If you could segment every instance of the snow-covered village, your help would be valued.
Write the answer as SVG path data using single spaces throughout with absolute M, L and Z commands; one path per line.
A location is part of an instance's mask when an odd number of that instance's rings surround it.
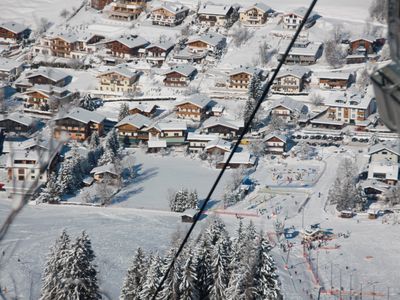
M 185 300 L 296 299 L 400 299 L 400 182 L 400 106 L 400 58 L 400 1 L 394 0 L 96 0 L 0 0 L 0 295 L 2 299 L 78 300 L 95 299 L 147 300 L 154 299 Z

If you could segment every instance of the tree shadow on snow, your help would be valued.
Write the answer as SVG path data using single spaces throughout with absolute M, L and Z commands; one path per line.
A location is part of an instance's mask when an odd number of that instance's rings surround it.
M 150 168 L 142 171 L 142 164 L 138 164 L 140 165 L 135 166 L 135 173 L 136 175 L 132 182 L 133 183 L 137 184 L 145 181 L 149 179 L 150 179 L 158 174 L 158 168 L 156 167 Z
M 125 192 L 121 194 L 122 193 L 117 194 L 117 196 L 113 198 L 113 204 L 118 204 L 126 201 L 130 199 L 129 198 L 144 191 L 144 189 L 143 187 L 139 187 L 132 190 L 126 191 Z

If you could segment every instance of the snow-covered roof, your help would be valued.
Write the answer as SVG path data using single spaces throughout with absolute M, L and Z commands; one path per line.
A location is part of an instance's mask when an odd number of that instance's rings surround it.
M 159 48 L 165 51 L 166 51 L 174 47 L 175 44 L 173 42 L 169 41 L 165 41 L 165 42 L 152 43 L 147 46 L 146 49 L 149 49 L 155 47 Z
M 38 67 L 40 68 L 36 69 L 31 72 L 27 73 L 25 77 L 29 79 L 30 78 L 38 76 L 42 76 L 47 78 L 55 82 L 57 82 L 68 77 L 69 75 L 58 69 L 49 67 Z
M 225 43 L 226 39 L 225 37 L 217 33 L 207 33 L 199 36 L 196 36 L 190 37 L 186 44 L 188 44 L 199 41 L 201 41 L 212 46 L 216 46 L 220 44 L 221 43 Z
M 245 151 L 241 152 L 236 152 L 234 153 L 230 162 L 230 164 L 250 164 L 254 165 L 255 163 L 255 157 L 252 156 L 249 152 Z M 224 155 L 223 161 L 221 162 L 226 163 L 231 152 L 226 152 Z
M 279 133 L 274 132 L 269 134 L 265 137 L 265 141 L 267 141 L 271 139 L 272 138 L 277 138 L 282 141 L 282 142 L 287 143 L 287 136 L 284 135 Z
M 108 173 L 119 176 L 118 172 L 117 172 L 114 164 L 110 163 L 105 165 L 93 168 L 90 172 L 90 174 L 98 175 L 101 174 Z
M 271 109 L 277 108 L 277 107 L 281 106 L 293 112 L 302 113 L 306 112 L 308 109 L 306 105 L 289 97 L 284 97 L 279 99 L 278 99 L 273 102 Z
M 317 42 L 309 42 L 304 45 L 304 47 L 292 47 L 289 53 L 289 55 L 308 56 L 316 57 L 320 48 L 321 48 L 322 44 L 323 43 Z M 279 55 L 283 55 L 285 53 L 288 46 L 290 42 L 288 41 L 283 41 L 280 47 L 279 54 Z
M 140 104 L 135 103 L 134 102 L 132 106 L 130 102 L 129 104 L 129 110 L 137 109 L 142 112 L 147 113 L 151 113 L 153 110 L 158 108 L 158 106 L 154 104 L 146 104 L 138 103 Z
M 238 11 L 241 12 L 245 12 L 247 11 L 255 8 L 265 13 L 273 11 L 271 7 L 270 7 L 264 3 L 260 2 L 259 2 L 247 7 L 243 7 Z
M 170 2 L 163 2 L 162 4 L 153 8 L 152 11 L 154 11 L 162 8 L 174 14 L 177 14 L 185 11 L 189 11 L 189 8 L 180 3 L 174 2 L 176 3 Z
M 203 124 L 203 128 L 208 128 L 220 125 L 226 127 L 231 128 L 235 130 L 239 130 L 240 128 L 244 127 L 244 123 L 243 121 L 229 120 L 223 117 L 217 117 L 213 116 L 206 120 Z
M 377 161 L 379 162 L 371 162 L 369 165 L 369 174 L 380 173 L 382 173 L 386 175 L 385 179 L 388 180 L 398 180 L 399 178 L 399 168 L 400 164 L 391 162 Z
M 119 122 L 114 126 L 118 127 L 124 125 L 131 125 L 139 129 L 150 126 L 152 122 L 149 118 L 140 114 L 133 114 L 135 115 L 130 115 L 126 117 Z
M 211 141 L 217 139 L 218 139 L 218 135 L 212 134 L 201 134 L 193 132 L 189 132 L 186 139 L 188 141 Z
M 187 77 L 197 71 L 198 70 L 194 67 L 190 65 L 186 64 L 181 64 L 183 65 L 179 65 L 171 67 L 169 70 L 164 73 L 164 75 L 170 74 L 171 73 L 176 72 L 183 75 Z
M 120 75 L 125 77 L 130 78 L 134 77 L 138 75 L 138 72 L 133 70 L 129 69 L 127 64 L 121 64 L 114 67 L 109 68 L 107 71 L 101 73 L 98 77 L 112 73 L 116 73 Z
M 176 104 L 176 106 L 179 106 L 188 103 L 192 104 L 200 108 L 204 108 L 209 104 L 211 100 L 208 96 L 201 94 L 196 94 L 192 96 L 189 99 L 181 101 L 180 103 Z
M 281 69 L 276 78 L 279 78 L 284 77 L 290 75 L 299 78 L 301 78 L 310 72 L 310 68 L 309 70 L 308 68 L 296 65 L 292 65 L 294 66 L 287 66 Z
M 240 67 L 233 69 L 229 74 L 230 76 L 242 73 L 247 73 L 245 74 L 253 75 L 254 73 L 258 74 L 262 74 L 263 72 L 263 70 L 262 69 L 250 66 L 240 66 Z
M 392 187 L 392 186 L 379 181 L 373 180 L 366 180 L 361 182 L 361 185 L 363 189 L 370 188 L 372 188 L 382 192 L 386 192 L 390 190 Z
M 56 34 L 51 37 L 55 39 L 57 38 L 61 39 L 67 42 L 68 43 L 74 43 L 78 41 L 79 39 L 77 34 L 73 32 L 60 32 Z
M 0 71 L 7 72 L 9 72 L 16 68 L 21 67 L 19 66 L 23 65 L 23 62 L 17 61 L 13 59 L 2 57 L 0 57 Z
M 58 120 L 68 118 L 76 120 L 86 124 L 90 122 L 97 123 L 101 123 L 103 122 L 105 118 L 104 116 L 92 111 L 87 110 L 79 107 L 77 107 L 73 109 L 68 113 L 62 116 L 56 117 L 55 120 Z
M 232 143 L 223 139 L 219 138 L 212 140 L 208 142 L 205 148 L 206 150 L 214 148 L 218 148 L 225 151 L 230 151 L 231 147 L 232 147 Z
M 377 39 L 371 35 L 363 35 L 361 36 L 353 36 L 350 41 L 352 43 L 356 41 L 363 40 L 367 41 L 371 43 L 372 43 Z
M 9 22 L 5 22 L 0 24 L 0 28 L 3 28 L 9 31 L 17 34 L 22 32 L 29 28 L 28 27 L 22 24 L 10 21 Z
M 316 77 L 320 79 L 327 79 L 344 80 L 348 80 L 351 75 L 351 73 L 345 72 L 320 72 L 316 74 Z
M 10 120 L 26 126 L 31 126 L 35 121 L 34 119 L 20 112 L 16 111 L 17 112 L 13 112 L 7 115 L 0 115 L 0 121 L 6 120 Z
M 144 47 L 148 45 L 149 43 L 147 40 L 139 36 L 133 35 L 129 36 L 121 36 L 113 40 L 105 42 L 106 43 L 112 42 L 116 41 L 126 46 L 131 49 L 133 48 Z
M 160 140 L 154 139 L 150 139 L 148 142 L 148 148 L 165 148 L 167 147 L 167 143 L 166 140 Z
M 325 105 L 333 107 L 344 107 L 348 108 L 367 109 L 371 103 L 373 99 L 373 98 L 366 96 L 362 97 L 361 95 L 357 93 L 351 94 L 343 94 L 337 95 L 336 92 L 333 96 L 329 97 L 325 100 Z
M 186 209 L 185 211 L 181 213 L 182 216 L 186 216 L 193 217 L 200 211 L 196 209 Z
M 285 14 L 286 15 L 294 14 L 302 18 L 304 18 L 308 9 L 305 7 L 299 7 L 293 10 L 292 10 Z M 317 16 L 317 13 L 313 12 L 311 12 L 311 13 L 308 20 L 311 20 Z
M 335 125 L 342 126 L 346 123 L 344 121 L 340 121 L 327 118 L 317 118 L 310 121 L 313 124 L 318 124 Z
M 149 127 L 147 130 L 149 130 L 153 128 L 159 131 L 175 131 L 173 130 L 180 131 L 185 131 L 187 130 L 187 126 L 186 122 L 182 122 L 164 121 L 160 121 Z
M 400 143 L 398 142 L 382 142 L 384 143 L 379 143 L 374 145 L 370 147 L 368 154 L 371 155 L 382 150 L 386 150 L 391 152 L 399 156 L 400 156 Z
M 218 5 L 207 3 L 205 3 L 200 5 L 198 12 L 199 16 L 200 14 L 209 15 L 213 15 L 226 16 L 232 8 L 232 6 L 230 5 Z

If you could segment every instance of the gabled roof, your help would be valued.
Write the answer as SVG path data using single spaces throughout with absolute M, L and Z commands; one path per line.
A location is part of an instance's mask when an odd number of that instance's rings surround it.
M 273 102 L 271 109 L 277 108 L 277 107 L 281 106 L 293 112 L 302 113 L 306 112 L 308 110 L 307 106 L 302 103 L 295 100 L 289 97 L 284 97 L 279 99 L 278 99 Z
M 184 65 L 179 65 L 171 67 L 169 70 L 164 73 L 164 75 L 170 74 L 171 73 L 176 72 L 184 76 L 188 77 L 198 70 L 196 68 L 192 66 L 187 64 L 182 64 Z
M 386 150 L 395 154 L 398 156 L 400 156 L 400 144 L 399 142 L 395 142 L 389 143 L 391 142 L 388 142 L 384 143 L 379 143 L 374 145 L 370 147 L 368 154 L 371 155 L 382 150 Z
M 364 40 L 369 42 L 372 43 L 377 39 L 371 35 L 364 35 L 362 36 L 356 36 L 352 37 L 352 39 L 350 41 L 351 43 L 359 40 Z
M 28 72 L 26 76 L 27 79 L 38 76 L 42 76 L 47 78 L 55 82 L 57 82 L 66 78 L 70 76 L 69 75 L 55 68 L 47 67 L 39 67 L 38 69 L 34 70 L 28 74 Z
M 211 101 L 211 99 L 207 96 L 205 95 L 198 94 L 191 96 L 189 99 L 182 101 L 179 103 L 175 105 L 178 106 L 188 103 L 190 103 L 200 108 L 205 108 Z
M 116 170 L 115 165 L 111 163 L 112 164 L 108 164 L 101 166 L 93 168 L 90 172 L 90 174 L 98 175 L 99 174 L 109 173 L 117 176 L 119 175 L 117 171 Z
M 17 111 L 15 112 L 13 112 L 7 115 L 0 115 L 0 121 L 6 120 L 10 120 L 23 125 L 27 126 L 31 126 L 35 121 L 35 120 L 27 115 Z
M 118 127 L 124 125 L 131 125 L 139 129 L 150 126 L 150 124 L 153 122 L 148 118 L 140 114 L 133 114 L 135 115 L 130 115 L 126 117 L 115 125 L 115 127 Z
M 260 10 L 265 13 L 272 12 L 273 10 L 272 8 L 265 4 L 261 2 L 259 2 L 247 7 L 240 8 L 240 12 L 245 12 L 254 8 Z
M 201 134 L 193 132 L 189 132 L 186 139 L 188 141 L 206 141 L 208 142 L 213 140 L 218 139 L 218 135 L 214 134 Z
M 78 37 L 75 33 L 71 32 L 60 32 L 52 37 L 52 39 L 54 39 L 58 38 L 63 40 L 67 42 L 68 43 L 74 43 L 78 41 Z
M 104 116 L 92 111 L 87 110 L 79 107 L 72 109 L 70 112 L 63 116 L 57 117 L 56 116 L 55 120 L 59 120 L 68 118 L 73 119 L 86 124 L 90 122 L 97 123 L 101 123 L 103 122 L 105 118 Z
M 206 3 L 202 4 L 201 4 L 198 11 L 198 14 L 213 15 L 219 15 L 226 16 L 232 8 L 232 6 L 230 5 L 218 5 Z
M 203 124 L 203 128 L 208 128 L 220 125 L 221 126 L 230 128 L 235 130 L 239 130 L 240 128 L 244 127 L 243 121 L 239 121 L 229 120 L 223 117 L 215 117 L 213 116 L 206 120 Z
M 282 68 L 278 75 L 275 77 L 278 78 L 284 77 L 289 75 L 292 76 L 299 78 L 301 78 L 303 77 L 310 72 L 310 69 L 300 66 L 295 65 L 293 66 L 288 66 L 284 68 Z
M 292 47 L 289 53 L 289 55 L 310 56 L 316 57 L 322 45 L 322 43 L 318 42 L 307 42 L 306 44 L 305 42 L 303 47 Z M 281 44 L 279 52 L 279 55 L 283 55 L 286 51 L 287 47 L 288 47 L 290 42 L 286 41 Z
M 3 146 L 3 151 L 4 153 L 8 153 L 17 150 L 28 150 L 37 148 L 41 148 L 45 150 L 51 150 L 53 151 L 59 149 L 61 145 L 60 142 L 50 137 L 45 137 L 39 136 L 41 137 L 36 137 L 32 138 L 22 141 L 4 141 Z
M 120 36 L 120 37 L 110 41 L 105 42 L 103 43 L 107 43 L 116 41 L 126 46 L 131 49 L 136 48 L 142 47 L 146 47 L 149 43 L 147 40 L 139 36 L 133 35 L 131 36 Z
M 233 69 L 229 74 L 230 76 L 242 73 L 246 73 L 250 75 L 253 75 L 254 73 L 258 74 L 262 74 L 263 72 L 263 70 L 259 68 L 248 66 L 240 66 L 240 67 Z
M 159 48 L 165 51 L 167 51 L 172 48 L 173 48 L 175 44 L 173 42 L 169 41 L 164 41 L 166 42 L 156 43 L 152 43 L 147 46 L 146 49 L 149 49 L 155 47 Z
M 97 77 L 112 73 L 116 73 L 127 78 L 131 78 L 136 76 L 138 75 L 138 71 L 134 71 L 128 68 L 126 64 L 122 64 L 114 67 L 109 68 L 107 71 L 103 72 L 99 75 Z
M 174 14 L 177 14 L 185 11 L 189 11 L 189 8 L 180 3 L 164 2 L 162 4 L 152 9 L 152 13 L 154 11 L 162 8 Z
M 5 22 L 0 24 L 0 28 L 3 28 L 7 30 L 16 34 L 20 33 L 28 29 L 28 27 L 24 25 L 19 23 L 13 22 L 9 21 L 11 22 Z
M 176 122 L 160 121 L 147 128 L 147 130 L 154 129 L 158 130 L 159 131 L 166 131 L 171 130 L 186 131 L 187 129 L 187 124 L 184 122 Z
M 279 133 L 272 133 L 268 134 L 265 138 L 265 141 L 267 141 L 272 138 L 277 138 L 282 141 L 282 142 L 287 143 L 287 136 L 284 135 Z
M 255 163 L 255 159 L 250 153 L 246 151 L 241 151 L 243 152 L 236 152 L 234 153 L 230 162 L 230 164 L 250 164 L 254 165 Z M 222 162 L 224 163 L 227 161 L 230 154 L 230 152 L 226 152 L 224 155 L 224 158 Z
M 345 107 L 349 108 L 366 109 L 368 108 L 373 100 L 373 98 L 366 96 L 361 96 L 360 94 L 356 93 L 347 93 L 341 94 L 333 93 L 333 95 L 329 97 L 325 100 L 325 104 L 326 106 L 337 107 Z
M 160 106 L 153 104 L 141 104 L 143 103 L 136 104 L 136 103 L 132 106 L 129 105 L 129 110 L 137 109 L 142 112 L 147 113 L 151 113 L 153 110 L 158 108 Z
M 23 62 L 17 61 L 13 59 L 2 57 L 0 57 L 0 71 L 9 72 L 16 68 L 17 68 L 24 64 Z
M 302 18 L 304 18 L 308 9 L 305 7 L 299 7 L 295 9 L 290 11 L 284 15 L 294 14 Z M 312 11 L 308 19 L 309 20 L 311 20 L 317 16 L 317 13 L 313 12 Z
M 217 33 L 208 33 L 198 36 L 190 37 L 186 44 L 192 43 L 197 41 L 201 41 L 212 46 L 216 46 L 220 44 L 220 43 L 224 43 L 226 40 L 227 39 L 223 36 Z
M 332 79 L 347 80 L 350 78 L 351 74 L 352 73 L 342 72 L 320 72 L 316 74 L 316 77 L 322 79 Z
M 219 138 L 212 140 L 208 142 L 205 148 L 206 150 L 214 148 L 218 148 L 225 151 L 230 151 L 232 146 L 232 143 L 223 139 Z

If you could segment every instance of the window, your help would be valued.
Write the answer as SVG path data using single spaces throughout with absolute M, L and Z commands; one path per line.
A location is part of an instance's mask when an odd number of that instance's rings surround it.
M 18 174 L 25 174 L 25 173 L 24 169 L 18 169 Z
M 385 151 L 380 152 L 385 155 L 388 154 L 388 153 L 389 152 Z
M 35 169 L 31 169 L 31 174 L 34 174 L 35 173 Z
M 25 179 L 25 177 L 23 176 L 18 176 L 18 180 L 20 181 L 24 181 Z
M 179 133 L 174 133 L 174 135 L 175 137 L 180 136 Z

